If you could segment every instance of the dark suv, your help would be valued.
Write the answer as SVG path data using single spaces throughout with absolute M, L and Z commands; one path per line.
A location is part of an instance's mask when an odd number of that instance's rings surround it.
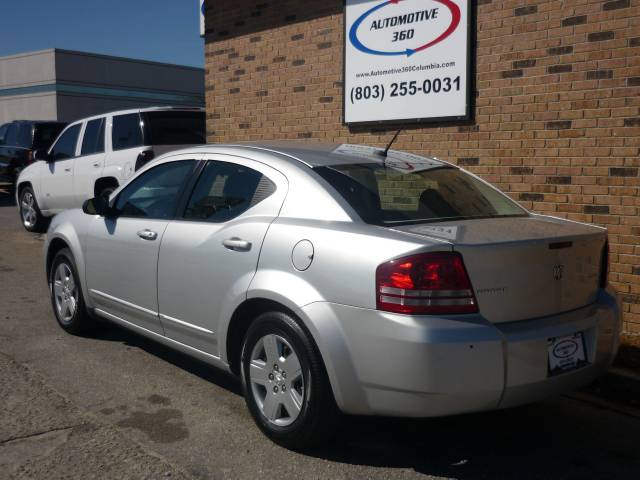
M 0 126 L 0 182 L 7 182 L 14 186 L 19 173 L 22 169 L 34 161 L 34 150 L 39 149 L 48 149 L 67 123 L 51 121 L 37 121 L 17 120 Z

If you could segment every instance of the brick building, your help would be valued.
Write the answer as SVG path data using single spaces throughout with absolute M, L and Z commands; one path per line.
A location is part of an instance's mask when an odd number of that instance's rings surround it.
M 484 177 L 532 211 L 606 226 L 610 233 L 611 259 L 610 280 L 624 298 L 624 329 L 628 334 L 640 333 L 640 0 L 473 0 L 471 9 L 475 17 L 473 58 L 475 83 L 472 122 L 406 125 L 394 148 L 445 158 Z M 348 127 L 342 122 L 344 0 L 207 0 L 205 65 L 208 138 L 210 142 L 271 139 L 304 139 L 383 145 L 397 129 L 393 127 Z

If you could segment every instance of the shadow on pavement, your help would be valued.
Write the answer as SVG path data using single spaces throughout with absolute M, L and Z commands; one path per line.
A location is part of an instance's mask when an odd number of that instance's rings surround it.
M 445 418 L 412 420 L 404 419 L 348 418 L 344 426 L 344 435 L 330 448 L 314 453 L 320 458 L 350 464 L 389 468 L 408 468 L 425 475 L 461 479 L 534 479 L 569 479 L 640 478 L 640 420 L 633 418 L 617 420 L 617 427 L 609 423 L 610 413 L 595 410 L 569 398 L 510 410 Z
M 460 479 L 505 478 L 512 479 L 571 479 L 640 478 L 640 419 L 602 410 L 570 398 L 561 399 L 509 410 L 436 419 L 404 419 L 357 417 L 343 417 L 339 434 L 328 447 L 305 453 L 310 456 L 339 463 L 386 468 L 410 469 L 422 474 Z M 238 395 L 242 395 L 240 383 L 236 378 L 169 348 L 118 327 L 106 326 L 91 337 L 96 339 L 117 342 L 143 349 L 147 352 Z
M 238 395 L 242 395 L 242 388 L 239 380 L 234 376 L 209 365 L 185 354 L 179 352 L 154 341 L 115 325 L 105 322 L 97 331 L 91 334 L 90 338 L 97 340 L 101 340 L 121 343 L 124 345 L 142 349 L 146 352 L 157 357 L 207 381 L 215 384 L 229 391 Z

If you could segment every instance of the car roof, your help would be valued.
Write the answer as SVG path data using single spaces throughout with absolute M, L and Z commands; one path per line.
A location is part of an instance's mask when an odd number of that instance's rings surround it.
M 272 142 L 244 142 L 237 144 L 210 144 L 193 147 L 207 153 L 218 153 L 222 150 L 245 150 L 245 155 L 252 150 L 274 153 L 286 157 L 292 161 L 296 161 L 313 168 L 317 167 L 356 164 L 365 164 L 370 163 L 382 165 L 387 162 L 391 167 L 395 163 L 400 162 L 404 165 L 418 166 L 422 168 L 444 166 L 452 166 L 452 164 L 433 157 L 427 157 L 395 150 L 389 150 L 386 158 L 382 155 L 384 148 L 362 145 L 313 142 L 289 141 L 276 141 Z
M 69 123 L 68 122 L 53 120 L 15 120 L 11 121 L 6 124 L 15 123 L 25 123 L 37 125 L 44 124 L 55 124 L 66 125 Z
M 145 107 L 105 112 L 87 117 L 83 117 L 72 122 L 74 124 L 81 123 L 87 121 L 104 117 L 110 115 L 122 115 L 134 113 L 138 113 L 158 111 L 184 111 L 205 112 L 205 109 L 201 107 L 177 106 L 153 106 L 149 107 Z

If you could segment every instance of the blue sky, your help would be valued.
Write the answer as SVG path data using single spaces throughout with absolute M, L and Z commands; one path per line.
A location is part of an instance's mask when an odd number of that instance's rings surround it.
M 2 2 L 0 36 L 0 56 L 50 48 L 58 48 L 84 51 L 202 67 L 204 62 L 203 41 L 199 34 L 198 0 L 8 0 Z

